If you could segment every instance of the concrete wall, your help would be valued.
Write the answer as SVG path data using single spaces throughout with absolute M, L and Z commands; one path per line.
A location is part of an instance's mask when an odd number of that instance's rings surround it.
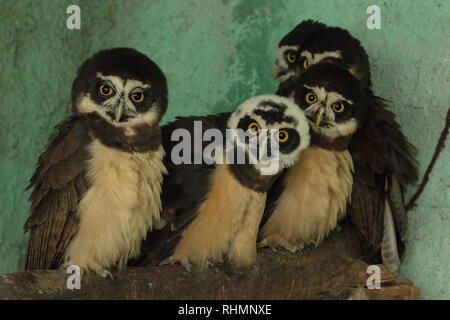
M 303 19 L 311 18 L 347 29 L 363 43 L 370 57 L 375 92 L 392 101 L 391 106 L 407 136 L 420 150 L 421 176 L 430 159 L 439 134 L 443 127 L 446 110 L 449 106 L 449 40 L 450 2 L 445 0 L 414 1 L 410 0 L 383 1 L 369 0 L 224 0 L 220 1 L 200 0 L 105 1 L 49 0 L 0 0 L 0 228 L 0 272 L 14 272 L 22 269 L 27 236 L 23 234 L 22 227 L 29 213 L 28 192 L 24 191 L 39 154 L 43 151 L 53 127 L 69 114 L 71 83 L 80 64 L 93 53 L 101 49 L 119 46 L 133 47 L 145 53 L 158 63 L 169 80 L 169 109 L 163 121 L 171 120 L 178 115 L 209 114 L 233 109 L 245 99 L 258 94 L 275 92 L 276 84 L 270 75 L 276 45 L 283 35 Z M 450 298 L 450 281 L 446 268 L 450 263 L 450 178 L 450 169 L 446 164 L 450 155 L 450 147 L 442 153 L 416 209 L 410 212 L 410 235 L 405 258 L 401 271 L 402 275 L 411 279 L 421 287 L 423 298 Z M 376 3 L 381 7 L 382 30 L 369 30 L 366 26 L 366 8 Z M 81 6 L 81 30 L 67 30 L 66 25 L 66 9 L 71 3 Z M 408 190 L 407 200 L 414 191 L 413 187 Z

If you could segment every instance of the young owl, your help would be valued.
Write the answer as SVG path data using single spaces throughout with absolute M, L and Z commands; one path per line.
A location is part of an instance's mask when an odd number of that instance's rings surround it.
M 304 112 L 289 99 L 273 95 L 263 95 L 248 100 L 238 107 L 234 113 L 209 116 L 181 118 L 163 127 L 163 143 L 167 152 L 165 163 L 168 169 L 168 174 L 164 179 L 162 196 L 163 210 L 162 217 L 166 223 L 165 227 L 149 235 L 142 256 L 136 264 L 145 265 L 180 262 L 189 271 L 192 263 L 202 267 L 212 262 L 220 262 L 224 259 L 237 266 L 247 266 L 255 262 L 257 235 L 266 200 L 266 192 L 282 171 L 295 163 L 300 152 L 310 144 L 309 128 Z M 240 132 L 245 134 L 248 139 L 224 140 L 215 155 L 221 161 L 211 164 L 200 163 L 195 164 L 195 153 L 188 157 L 192 163 L 177 164 L 170 155 L 176 149 L 179 142 L 173 141 L 172 135 L 181 129 L 198 138 L 188 143 L 198 155 L 205 155 L 212 137 L 201 139 L 214 131 L 225 138 L 228 132 Z M 263 171 L 268 168 L 268 158 L 275 155 L 273 170 Z M 239 149 L 244 155 L 245 161 L 241 163 L 237 162 Z M 194 131 L 200 121 L 203 132 L 199 134 Z M 251 142 L 257 142 L 257 148 L 253 150 Z M 195 144 L 200 142 L 200 148 L 195 151 Z M 249 161 L 253 157 L 254 162 Z
M 393 113 L 388 110 L 384 100 L 373 93 L 371 88 L 370 65 L 367 54 L 359 42 L 346 30 L 336 27 L 330 27 L 318 22 L 308 20 L 301 23 L 282 39 L 278 47 L 276 62 L 273 68 L 273 75 L 280 83 L 279 92 L 289 96 L 289 80 L 306 73 L 313 65 L 324 62 L 342 65 L 351 73 L 362 82 L 366 97 L 367 118 L 364 125 L 360 126 L 353 136 L 349 144 L 349 150 L 355 161 L 354 185 L 348 210 L 349 219 L 358 231 L 368 248 L 367 253 L 371 262 L 378 263 L 382 260 L 384 264 L 394 269 L 399 269 L 399 252 L 407 235 L 407 219 L 404 207 L 403 190 L 406 184 L 416 180 L 418 164 L 414 157 L 418 151 L 403 135 Z
M 307 73 L 291 82 L 291 97 L 305 113 L 311 128 L 311 145 L 301 153 L 298 162 L 280 178 L 269 192 L 264 220 L 260 232 L 259 247 L 279 245 L 293 252 L 298 248 L 311 244 L 319 245 L 328 234 L 346 214 L 346 208 L 352 194 L 354 165 L 353 160 L 348 148 L 353 135 L 365 122 L 367 113 L 366 99 L 362 85 L 347 69 L 336 64 L 320 64 L 310 68 Z
M 98 52 L 82 64 L 74 81 L 72 89 L 72 115 L 57 126 L 43 154 L 39 157 L 38 166 L 28 187 L 33 189 L 31 196 L 31 215 L 25 223 L 25 231 L 31 231 L 26 256 L 26 270 L 59 268 L 62 264 L 76 265 L 85 270 L 91 270 L 104 277 L 111 274 L 108 269 L 116 266 L 121 270 L 129 259 L 139 254 L 141 243 L 148 231 L 160 218 L 161 203 L 160 198 L 162 177 L 166 170 L 163 163 L 164 152 L 161 142 L 161 132 L 158 124 L 167 108 L 167 88 L 165 76 L 156 64 L 144 55 L 132 49 L 118 48 Z

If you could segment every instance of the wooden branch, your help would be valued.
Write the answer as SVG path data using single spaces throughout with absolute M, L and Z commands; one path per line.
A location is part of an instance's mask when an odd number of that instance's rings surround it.
M 124 272 L 114 273 L 114 279 L 104 279 L 92 273 L 84 275 L 81 284 L 81 289 L 68 290 L 66 283 L 69 276 L 64 270 L 35 271 L 10 274 L 0 274 L 0 299 L 239 299 L 413 299 L 417 299 L 421 291 L 408 280 L 397 280 L 397 274 L 381 265 L 381 289 L 370 290 L 365 287 L 368 276 L 366 263 L 355 258 L 359 255 L 358 239 L 351 228 L 345 226 L 343 230 L 334 232 L 324 244 L 307 254 L 292 254 L 283 250 L 275 253 L 268 249 L 261 250 L 258 255 L 258 262 L 256 266 L 243 270 L 237 270 L 225 265 L 217 265 L 203 271 L 194 269 L 191 273 L 187 273 L 180 265 L 142 268 L 137 267 L 129 268 Z

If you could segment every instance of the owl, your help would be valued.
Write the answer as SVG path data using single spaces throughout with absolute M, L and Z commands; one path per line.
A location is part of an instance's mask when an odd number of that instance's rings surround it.
M 385 100 L 375 95 L 371 89 L 370 66 L 366 52 L 359 42 L 348 31 L 335 27 L 328 27 L 320 23 L 309 20 L 300 24 L 285 37 L 293 48 L 289 51 L 283 50 L 282 41 L 278 48 L 276 61 L 273 70 L 273 75 L 280 83 L 278 94 L 290 96 L 296 90 L 288 83 L 309 70 L 313 65 L 321 63 L 336 64 L 344 67 L 363 84 L 367 112 L 366 121 L 356 129 L 348 143 L 348 148 L 354 163 L 354 176 L 350 202 L 347 208 L 348 218 L 356 228 L 368 249 L 368 260 L 377 263 L 381 260 L 386 265 L 396 270 L 399 265 L 399 255 L 407 236 L 407 220 L 404 207 L 403 192 L 405 185 L 416 180 L 418 164 L 414 156 L 418 151 L 403 135 L 393 113 L 387 109 Z M 275 202 L 270 202 L 267 208 L 269 213 Z M 275 200 L 281 190 L 272 192 Z
M 31 214 L 23 228 L 30 233 L 26 255 L 25 270 L 54 269 L 64 265 L 76 265 L 86 271 L 93 271 L 103 277 L 111 275 L 109 268 L 123 269 L 129 259 L 139 254 L 141 243 L 147 233 L 160 219 L 161 202 L 160 198 L 162 178 L 166 171 L 163 163 L 164 151 L 159 123 L 167 108 L 167 86 L 164 74 L 156 64 L 143 54 L 128 48 L 117 48 L 98 52 L 81 65 L 72 86 L 72 114 L 58 125 L 44 152 L 39 158 L 36 171 L 31 179 Z
M 144 245 L 143 254 L 136 264 L 141 265 L 150 265 L 180 262 L 189 271 L 192 263 L 202 268 L 210 264 L 226 261 L 235 266 L 249 266 L 255 262 L 258 230 L 264 210 L 267 191 L 282 171 L 295 163 L 301 151 L 309 145 L 310 138 L 308 122 L 302 110 L 287 98 L 271 95 L 262 95 L 250 99 L 241 104 L 234 112 L 207 116 L 180 118 L 162 127 L 164 148 L 167 152 L 164 162 L 168 170 L 168 175 L 164 177 L 162 199 L 164 227 L 150 234 Z M 189 143 L 194 151 L 187 159 L 189 163 L 176 163 L 173 153 L 180 142 L 173 138 L 181 129 L 194 138 Z M 211 163 L 206 158 L 200 163 L 194 160 L 199 155 L 205 155 L 212 140 L 209 132 L 225 137 L 220 143 L 220 147 L 214 153 L 217 161 Z M 237 132 L 245 135 L 243 140 L 238 136 L 234 139 L 229 138 Z M 243 155 L 244 161 L 239 162 L 239 149 Z M 196 132 L 200 123 L 203 132 Z M 195 143 L 201 143 L 196 151 Z
M 259 247 L 270 246 L 281 246 L 293 252 L 307 245 L 320 245 L 324 239 L 337 225 L 338 221 L 346 216 L 347 205 L 350 200 L 353 186 L 354 162 L 348 148 L 353 135 L 366 122 L 367 112 L 366 98 L 361 81 L 357 79 L 345 68 L 336 64 L 319 64 L 312 67 L 303 75 L 290 82 L 292 86 L 291 97 L 294 101 L 305 113 L 311 128 L 311 145 L 303 150 L 294 166 L 284 173 L 269 191 L 267 206 L 259 236 Z

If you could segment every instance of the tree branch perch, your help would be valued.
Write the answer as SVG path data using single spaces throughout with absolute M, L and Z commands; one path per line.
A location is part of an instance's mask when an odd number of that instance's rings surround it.
M 411 281 L 397 279 L 397 274 L 381 265 L 381 289 L 370 290 L 365 287 L 368 276 L 366 263 L 358 259 L 360 250 L 357 237 L 350 227 L 345 226 L 341 231 L 335 231 L 323 245 L 304 255 L 290 253 L 283 250 L 275 253 L 269 249 L 259 250 L 257 265 L 251 268 L 237 270 L 225 265 L 217 265 L 204 271 L 194 269 L 191 273 L 186 273 L 180 265 L 142 268 L 137 267 L 129 268 L 124 272 L 114 273 L 114 279 L 104 279 L 91 272 L 83 276 L 80 289 L 69 290 L 66 285 L 69 275 L 63 270 L 30 271 L 11 274 L 0 274 L 0 299 L 240 299 L 418 299 L 420 292 L 419 288 L 413 285 Z

